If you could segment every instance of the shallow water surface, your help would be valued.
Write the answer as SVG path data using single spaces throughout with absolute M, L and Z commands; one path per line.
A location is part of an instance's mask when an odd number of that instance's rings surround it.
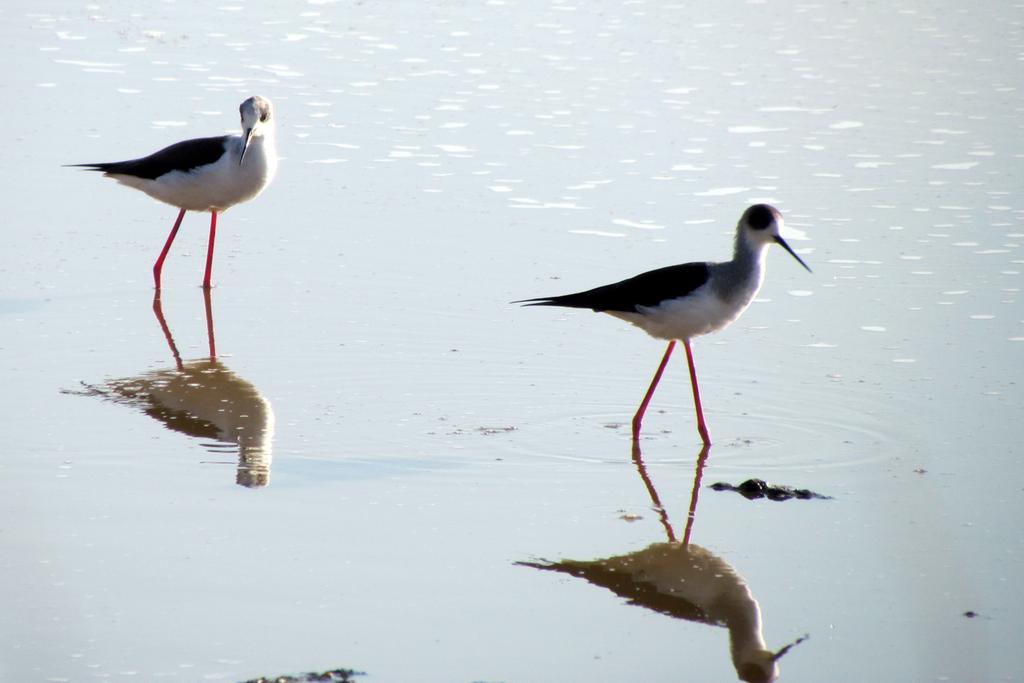
M 139 11 L 109 4 L 12 5 L 0 10 L 7 140 L 1 173 L 7 230 L 0 266 L 0 439 L 0 679 L 21 681 L 230 680 L 347 667 L 374 681 L 736 680 L 741 674 L 795 681 L 1017 681 L 1017 646 L 1023 625 L 1021 503 L 1024 318 L 1020 303 L 1024 209 L 1020 201 L 1024 103 L 1019 86 L 1024 8 L 1010 4 L 975 12 L 954 4 L 828 5 L 520 2 L 164 4 Z M 772 202 L 786 215 L 788 240 L 815 271 L 811 275 L 776 248 L 759 298 L 732 328 L 693 342 L 713 447 L 701 451 L 682 353 L 669 366 L 634 448 L 628 423 L 665 347 L 622 322 L 586 311 L 518 308 L 510 300 L 581 290 L 670 263 L 728 257 L 735 221 L 749 203 Z M 237 103 L 256 92 L 275 102 L 281 163 L 277 179 L 259 198 L 222 215 L 211 295 L 201 292 L 207 218 L 189 213 L 164 269 L 164 290 L 154 303 L 150 268 L 176 212 L 136 192 L 61 164 L 134 158 L 179 139 L 235 130 Z M 830 497 L 772 502 L 708 488 L 754 478 Z M 807 635 L 775 663 L 769 656 Z

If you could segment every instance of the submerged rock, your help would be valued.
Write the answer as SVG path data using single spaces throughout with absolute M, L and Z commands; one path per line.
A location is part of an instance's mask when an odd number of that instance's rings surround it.
M 782 501 L 792 499 L 832 499 L 832 497 L 821 494 L 805 489 L 798 489 L 786 486 L 768 484 L 763 480 L 754 478 L 747 480 L 736 486 L 722 482 L 709 485 L 713 490 L 720 491 L 726 490 L 738 492 L 746 498 L 751 500 L 763 498 L 776 501 Z

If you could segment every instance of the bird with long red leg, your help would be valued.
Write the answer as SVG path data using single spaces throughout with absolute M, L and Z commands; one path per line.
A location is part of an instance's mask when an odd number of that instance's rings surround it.
M 764 203 L 748 207 L 738 222 L 732 260 L 722 262 L 692 262 L 653 270 L 619 282 L 572 294 L 515 301 L 530 306 L 554 306 L 591 309 L 628 321 L 654 337 L 668 340 L 667 348 L 650 385 L 632 421 L 633 436 L 638 439 L 644 415 L 677 341 L 682 341 L 686 353 L 699 433 L 704 444 L 712 443 L 704 417 L 691 345 L 691 338 L 723 329 L 739 317 L 754 299 L 764 279 L 767 247 L 772 244 L 779 244 L 810 272 L 809 268 L 782 237 L 783 217 L 777 209 Z
M 179 208 L 178 216 L 153 268 L 155 287 L 160 291 L 163 264 L 179 229 L 186 211 L 210 212 L 211 218 L 203 289 L 211 288 L 213 257 L 218 214 L 239 203 L 251 200 L 261 193 L 274 177 L 278 162 L 275 138 L 275 122 L 271 101 L 259 95 L 244 100 L 239 108 L 242 131 L 240 135 L 227 135 L 185 140 L 171 145 L 148 156 L 127 161 L 78 164 L 71 165 L 103 173 L 123 184 L 142 191 L 155 199 Z

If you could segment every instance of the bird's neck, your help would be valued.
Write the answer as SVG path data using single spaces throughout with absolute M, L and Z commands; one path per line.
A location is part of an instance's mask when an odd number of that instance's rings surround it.
M 763 281 L 766 251 L 765 245 L 753 244 L 741 235 L 736 240 L 732 260 L 716 264 L 715 288 L 720 297 L 727 300 L 743 299 L 749 302 L 756 293 Z
M 273 148 L 276 140 L 275 132 L 272 128 L 262 130 L 259 135 L 255 135 L 250 143 L 259 143 L 269 148 Z
M 753 269 L 759 266 L 763 266 L 767 249 L 767 245 L 763 244 L 754 244 L 745 234 L 738 234 L 735 239 L 732 263 L 735 263 L 747 269 Z

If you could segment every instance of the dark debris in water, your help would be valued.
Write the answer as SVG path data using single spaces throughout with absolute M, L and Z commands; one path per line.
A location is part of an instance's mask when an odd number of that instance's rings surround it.
M 355 676 L 362 676 L 366 673 L 347 669 L 338 669 L 319 673 L 313 672 L 295 675 L 285 675 L 270 677 L 261 677 L 244 682 L 246 683 L 350 683 L 355 681 Z
M 514 426 L 500 426 L 496 427 L 480 426 L 476 431 L 485 435 L 491 435 L 507 433 L 517 431 L 518 428 Z
M 737 486 L 722 482 L 711 484 L 710 488 L 717 491 L 734 491 L 739 493 L 749 500 L 765 498 L 775 501 L 783 501 L 793 499 L 832 499 L 832 497 L 816 493 L 807 489 L 798 489 L 790 487 L 770 484 L 760 479 L 747 479 Z

